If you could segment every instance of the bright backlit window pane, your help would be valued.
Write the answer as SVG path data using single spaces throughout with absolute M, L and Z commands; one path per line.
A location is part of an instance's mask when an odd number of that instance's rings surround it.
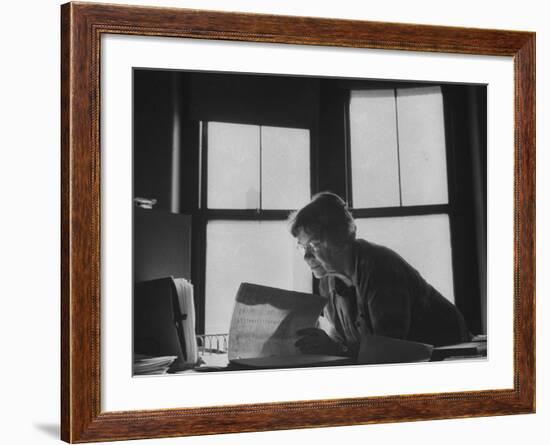
M 262 209 L 294 209 L 310 199 L 310 141 L 309 130 L 289 128 L 261 126 L 262 148 Z
M 206 285 L 205 332 L 209 334 L 228 333 L 236 294 L 240 284 L 246 282 L 298 291 L 311 292 L 311 272 L 296 249 L 294 240 L 289 233 L 286 221 L 213 221 L 207 224 Z
M 354 207 L 384 207 L 400 205 L 399 188 L 396 115 L 394 89 L 378 90 L 352 91 L 350 99 L 350 131 L 353 203 Z
M 208 208 L 241 209 L 259 209 L 260 168 L 259 133 L 259 126 L 227 123 L 208 122 L 208 191 Z
M 400 255 L 408 262 L 435 288 L 450 301 L 454 302 L 451 247 L 448 215 L 428 215 L 424 216 L 416 216 L 356 219 L 357 229 L 357 236 L 371 242 L 389 247 Z
M 402 197 L 403 205 L 422 205 L 448 203 L 443 102 L 441 87 L 403 88 L 397 90 L 397 119 L 399 131 L 399 147 L 400 153 Z

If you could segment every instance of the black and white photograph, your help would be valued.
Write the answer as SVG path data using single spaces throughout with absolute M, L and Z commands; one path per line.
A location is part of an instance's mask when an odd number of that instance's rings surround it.
M 298 76 L 169 70 L 133 67 L 133 376 L 353 365 L 357 366 L 487 359 L 487 85 L 477 84 Z
M 287 0 L 34 0 L 7 3 L 3 9 L 2 132 L 2 279 L 3 413 L 2 444 L 110 443 L 135 439 L 153 445 L 405 444 L 466 445 L 488 440 L 499 445 L 545 444 L 550 419 L 550 324 L 545 322 L 550 310 L 550 232 L 546 230 L 549 214 L 550 116 L 550 28 L 544 2 L 463 2 L 445 5 L 434 0 L 380 2 Z

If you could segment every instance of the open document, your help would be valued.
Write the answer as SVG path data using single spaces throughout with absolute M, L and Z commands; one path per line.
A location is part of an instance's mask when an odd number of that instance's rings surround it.
M 229 334 L 229 361 L 235 365 L 264 368 L 315 366 L 339 364 L 349 361 L 344 357 L 317 355 L 303 355 L 295 344 L 299 337 L 296 332 L 304 328 L 315 327 L 319 316 L 326 302 L 324 298 L 314 295 L 242 282 L 237 294 Z

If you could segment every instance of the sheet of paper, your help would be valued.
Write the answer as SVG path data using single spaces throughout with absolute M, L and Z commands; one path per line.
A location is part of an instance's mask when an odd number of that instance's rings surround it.
M 168 370 L 173 362 L 179 357 L 175 356 L 167 356 L 153 357 L 142 355 L 136 354 L 134 357 L 133 373 L 137 375 L 142 374 L 165 374 Z
M 321 297 L 309 294 L 268 287 L 249 283 L 242 283 L 237 293 L 229 335 L 229 360 L 277 356 L 289 356 L 302 354 L 294 345 L 298 337 L 296 333 L 300 329 L 316 326 L 317 320 L 326 301 Z

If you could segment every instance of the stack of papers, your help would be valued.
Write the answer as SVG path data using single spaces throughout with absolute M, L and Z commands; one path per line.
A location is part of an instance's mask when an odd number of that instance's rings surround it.
M 186 368 L 195 366 L 198 361 L 198 356 L 197 343 L 195 333 L 195 312 L 193 291 L 193 287 L 190 282 L 183 278 L 174 278 L 173 282 L 176 292 L 175 296 L 179 304 L 179 308 L 180 312 L 181 320 L 178 324 L 181 334 L 180 345 L 183 355 L 180 359 L 178 364 L 180 368 Z
M 177 358 L 177 356 L 165 356 L 155 357 L 140 355 L 135 355 L 134 358 L 133 371 L 134 375 L 153 375 L 166 374 L 172 364 Z

